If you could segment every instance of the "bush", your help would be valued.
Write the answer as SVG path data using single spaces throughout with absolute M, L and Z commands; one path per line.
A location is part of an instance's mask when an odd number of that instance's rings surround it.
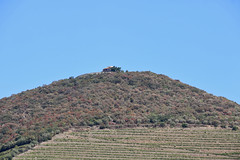
M 27 138 L 21 137 L 23 138 L 18 139 L 16 143 L 16 145 L 20 146 L 26 144 L 28 144 L 32 141 L 28 138 Z
M 9 142 L 5 144 L 0 147 L 0 152 L 2 152 L 15 147 L 16 144 L 13 142 Z
M 103 129 L 107 128 L 106 125 L 102 124 L 103 125 L 100 125 L 99 129 Z
M 162 122 L 158 125 L 163 128 L 166 126 L 164 122 Z
M 227 125 L 223 124 L 222 123 L 221 128 L 226 128 L 226 126 Z
M 170 122 L 170 126 L 171 128 L 176 126 L 176 123 L 174 122 Z
M 234 131 L 238 130 L 238 127 L 237 126 L 233 126 L 232 129 Z
M 216 120 L 212 122 L 212 124 L 214 127 L 218 127 L 218 126 L 220 122 Z
M 156 123 L 158 119 L 158 116 L 157 115 L 153 113 L 153 114 L 150 115 L 149 118 L 150 123 Z
M 47 133 L 43 133 L 39 136 L 38 141 L 39 142 L 41 142 L 46 141 L 51 139 L 52 137 L 51 133 L 45 132 Z
M 188 124 L 184 123 L 182 124 L 182 128 L 187 128 L 188 126 Z

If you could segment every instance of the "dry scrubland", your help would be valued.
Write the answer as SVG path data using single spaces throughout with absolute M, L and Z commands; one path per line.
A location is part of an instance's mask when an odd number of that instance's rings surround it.
M 208 125 L 216 127 L 229 128 L 236 130 L 240 127 L 240 105 L 223 97 L 218 97 L 199 89 L 170 78 L 164 75 L 150 72 L 109 72 L 111 73 L 92 74 L 88 74 L 61 80 L 43 86 L 1 99 L 0 100 L 0 159 L 10 159 L 32 148 L 39 143 L 49 140 L 57 134 L 67 131 L 71 128 L 99 126 L 102 129 L 114 126 L 141 126 L 147 124 L 158 127 L 170 127 L 172 128 L 182 126 L 184 127 L 191 126 L 199 127 Z M 162 148 L 165 145 L 158 139 L 153 139 L 160 143 L 149 144 L 138 144 L 140 148 L 147 148 L 145 152 L 139 151 L 126 153 L 119 148 L 114 155 L 118 158 L 132 154 L 131 158 L 150 158 L 154 156 L 167 156 L 162 154 L 169 153 Z M 92 146 L 93 153 L 88 152 L 76 151 L 72 155 L 83 154 L 78 156 L 83 156 L 88 157 L 94 154 L 105 154 L 110 153 L 105 151 L 95 152 Z M 102 139 L 101 143 L 108 145 L 103 147 L 109 151 L 110 143 L 112 139 L 106 140 Z M 129 139 L 119 139 L 122 145 L 131 140 L 131 136 Z M 90 143 L 98 147 L 98 143 L 94 141 Z M 170 146 L 173 149 L 179 149 L 179 144 L 174 147 Z M 150 148 L 163 149 L 156 152 Z M 172 139 L 175 143 L 178 135 Z M 114 143 L 118 144 L 118 139 L 114 139 Z M 174 154 L 169 154 L 168 156 L 174 156 Z M 142 154 L 137 157 L 137 153 Z M 80 143 L 87 144 L 91 142 Z M 65 152 L 71 155 L 70 152 Z M 102 131 L 96 131 L 101 133 Z
M 178 128 L 128 128 L 126 129 L 106 129 L 102 130 L 98 129 L 85 129 L 70 131 L 56 136 L 51 140 L 43 143 L 33 149 L 14 158 L 19 160 L 30 159 L 110 159 L 240 159 L 240 135 L 239 131 L 233 131 L 229 129 L 203 128 L 188 128 L 184 129 Z

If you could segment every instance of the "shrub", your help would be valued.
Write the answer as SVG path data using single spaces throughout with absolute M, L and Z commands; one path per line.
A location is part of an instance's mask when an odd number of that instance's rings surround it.
M 193 119 L 189 119 L 188 118 L 187 123 L 192 124 L 196 123 L 195 122 L 195 120 Z
M 183 123 L 182 126 L 182 128 L 187 128 L 188 126 L 188 124 L 187 123 Z
M 154 113 L 150 115 L 149 118 L 150 123 L 156 123 L 158 118 L 156 114 L 155 115 Z
M 166 126 L 164 122 L 162 122 L 158 125 L 163 128 L 164 127 Z
M 216 120 L 215 119 L 212 123 L 212 124 L 214 127 L 218 127 L 218 126 L 220 122 Z
M 0 148 L 0 152 L 2 152 L 15 147 L 16 144 L 12 142 L 7 142 L 9 143 L 3 144 Z
M 223 124 L 222 123 L 221 128 L 226 128 L 226 126 L 227 125 Z
M 238 127 L 237 126 L 233 126 L 232 129 L 234 131 L 238 130 Z
M 175 127 L 176 125 L 176 123 L 174 122 L 170 122 L 170 127 Z
M 100 125 L 99 129 L 105 129 L 105 126 L 104 125 Z

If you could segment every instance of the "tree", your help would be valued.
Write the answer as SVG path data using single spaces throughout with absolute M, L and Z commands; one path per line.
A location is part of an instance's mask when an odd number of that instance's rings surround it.
M 111 69 L 112 72 L 121 72 L 121 70 L 122 72 L 121 67 L 119 67 L 113 66 Z

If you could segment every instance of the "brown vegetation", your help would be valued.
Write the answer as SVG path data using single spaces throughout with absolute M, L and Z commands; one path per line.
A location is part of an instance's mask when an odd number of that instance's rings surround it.
M 0 100 L 0 142 L 3 146 L 0 146 L 0 156 L 12 156 L 28 149 L 35 145 L 36 143 L 48 140 L 54 135 L 75 126 L 91 126 L 98 125 L 102 128 L 106 128 L 110 125 L 143 124 L 150 123 L 162 127 L 167 125 L 172 127 L 183 124 L 194 125 L 209 125 L 225 127 L 235 127 L 240 125 L 240 106 L 236 103 L 228 100 L 222 97 L 217 97 L 207 93 L 204 91 L 172 79 L 164 75 L 161 75 L 150 72 L 113 72 L 111 73 L 91 74 L 62 80 L 30 90 Z

